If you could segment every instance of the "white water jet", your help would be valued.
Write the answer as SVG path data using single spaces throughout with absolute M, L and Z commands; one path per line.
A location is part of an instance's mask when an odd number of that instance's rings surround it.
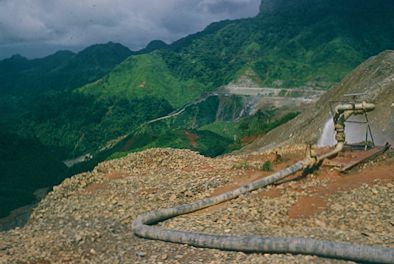
M 326 122 L 324 126 L 323 131 L 318 141 L 317 146 L 320 147 L 328 146 L 332 146 L 336 144 L 335 135 L 334 125 L 333 118 L 330 116 L 328 120 Z
M 73 159 L 67 160 L 63 160 L 62 162 L 69 168 L 79 163 L 80 163 L 91 160 L 94 157 L 89 153 L 82 155 Z
M 365 123 L 359 123 L 345 122 L 345 127 L 346 143 L 351 144 L 363 142 L 365 141 L 365 137 L 367 126 Z M 326 122 L 322 133 L 318 141 L 317 145 L 318 147 L 333 146 L 336 144 L 335 135 L 334 123 L 331 116 Z M 361 118 L 353 117 L 351 121 L 358 121 L 360 122 L 365 121 Z M 370 140 L 370 135 L 368 139 Z

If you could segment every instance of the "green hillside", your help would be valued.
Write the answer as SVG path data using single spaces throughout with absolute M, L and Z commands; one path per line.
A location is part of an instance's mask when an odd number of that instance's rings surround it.
M 0 133 L 0 218 L 5 216 L 13 209 L 31 203 L 34 199 L 33 193 L 36 189 L 51 186 L 60 182 L 67 175 L 66 166 L 55 159 L 50 151 L 41 144 L 35 140 L 23 138 L 9 132 L 5 132 L 4 128 L 0 128 Z
M 276 87 L 295 87 L 304 85 L 322 88 L 329 88 L 344 77 L 350 70 L 366 59 L 386 49 L 394 48 L 394 20 L 391 15 L 394 10 L 394 5 L 389 1 L 384 0 L 359 2 L 351 0 L 341 1 L 323 1 L 319 0 L 297 1 L 284 0 L 278 2 L 266 1 L 262 4 L 260 14 L 253 18 L 219 22 L 209 25 L 204 31 L 188 36 L 169 45 L 154 42 L 159 49 L 151 53 L 130 58 L 101 80 L 82 89 L 84 91 L 102 96 L 117 95 L 125 91 L 128 96 L 139 96 L 146 94 L 166 98 L 173 106 L 226 84 L 235 79 L 246 66 L 256 72 L 263 86 Z M 148 89 L 138 89 L 144 83 Z M 181 94 L 187 98 L 179 100 Z
M 134 129 L 147 120 L 153 119 L 167 114 L 173 110 L 171 106 L 167 101 L 153 97 L 146 96 L 139 98 L 128 99 L 118 98 L 107 98 L 103 101 L 92 96 L 79 93 L 60 92 L 44 96 L 42 100 L 35 105 L 31 113 L 24 114 L 20 119 L 20 123 L 15 125 L 20 134 L 26 137 L 34 137 L 38 139 L 45 145 L 50 147 L 58 155 L 59 159 L 65 159 L 75 157 L 87 152 L 95 151 L 98 147 L 108 141 L 123 135 L 127 132 Z
M 262 5 L 260 14 L 254 18 L 223 22 L 214 24 L 201 33 L 189 36 L 171 45 L 172 49 L 163 50 L 165 60 L 171 70 L 178 76 L 184 79 L 196 79 L 207 86 L 211 83 L 216 87 L 227 83 L 234 78 L 235 73 L 246 65 L 250 65 L 259 76 L 264 86 L 274 86 L 289 87 L 307 85 L 315 85 L 327 88 L 334 82 L 338 82 L 347 73 L 357 65 L 366 59 L 386 49 L 392 49 L 394 45 L 394 20 L 391 15 L 394 10 L 392 2 L 384 0 L 372 1 L 364 1 L 360 6 L 359 1 L 348 0 L 344 1 L 288 1 L 278 1 L 286 7 L 282 13 L 280 3 L 276 12 L 265 12 L 264 7 L 268 5 Z
M 61 90 L 75 88 L 98 79 L 109 72 L 122 61 L 132 54 L 130 50 L 122 45 L 110 42 L 106 44 L 98 44 L 89 47 L 76 54 L 69 51 L 61 51 L 43 58 L 30 60 L 19 55 L 15 55 L 10 58 L 0 61 L 0 97 L 7 95 L 28 97 L 27 96 L 36 97 L 42 93 L 51 90 Z
M 81 88 L 80 92 L 97 96 L 99 98 L 105 98 L 114 96 L 128 98 L 141 98 L 145 96 L 153 96 L 158 98 L 167 100 L 173 107 L 179 107 L 202 94 L 204 91 L 204 85 L 193 79 L 183 80 L 176 76 L 170 71 L 161 54 L 158 51 L 147 54 L 132 56 L 123 62 L 110 73 L 98 81 L 87 85 Z
M 29 60 L 19 55 L 15 55 L 10 58 L 6 59 L 0 61 L 0 123 L 8 126 L 10 130 L 15 130 L 14 124 L 19 123 L 20 115 L 31 112 L 35 105 L 40 103 L 46 95 L 63 91 L 69 91 L 103 77 L 122 61 L 132 54 L 130 50 L 122 45 L 110 42 L 106 44 L 98 44 L 89 47 L 76 54 L 69 51 L 59 51 L 53 54 L 43 58 Z
M 194 150 L 206 156 L 214 157 L 238 149 L 248 142 L 244 139 L 264 134 L 276 127 L 296 117 L 298 113 L 282 111 L 272 108 L 259 111 L 252 116 L 247 116 L 241 117 L 241 114 L 244 110 L 244 105 L 241 98 L 236 96 L 223 96 L 211 95 L 197 104 L 190 105 L 182 112 L 175 116 L 142 125 L 135 130 L 127 137 L 121 141 L 109 151 L 111 154 L 110 159 L 123 156 L 130 152 L 134 152 L 154 147 L 164 147 L 185 148 Z

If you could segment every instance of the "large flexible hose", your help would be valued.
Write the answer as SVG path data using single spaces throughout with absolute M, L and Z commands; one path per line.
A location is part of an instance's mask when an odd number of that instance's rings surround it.
M 341 106 L 336 108 L 336 120 L 339 120 L 340 116 L 344 115 L 341 121 L 335 123 L 339 125 L 336 130 L 339 141 L 334 150 L 326 154 L 314 159 L 310 157 L 298 162 L 291 166 L 264 178 L 242 186 L 232 191 L 229 191 L 217 196 L 200 200 L 187 204 L 176 206 L 171 208 L 155 210 L 141 215 L 136 218 L 133 223 L 133 231 L 135 235 L 145 238 L 177 243 L 187 244 L 192 246 L 228 250 L 250 252 L 305 254 L 363 262 L 382 263 L 394 263 L 394 249 L 381 247 L 360 245 L 340 242 L 293 237 L 273 237 L 251 236 L 221 235 L 182 231 L 171 230 L 159 227 L 151 226 L 168 219 L 192 212 L 233 199 L 241 195 L 277 182 L 296 172 L 316 164 L 327 158 L 334 156 L 342 150 L 345 141 L 344 132 L 344 121 L 353 113 L 359 113 L 356 111 L 373 111 L 374 105 L 364 103 L 359 105 L 350 104 Z
M 217 196 L 200 200 L 187 204 L 181 205 L 166 209 L 160 209 L 152 211 L 137 217 L 133 223 L 133 233 L 140 237 L 170 242 L 186 244 L 198 247 L 213 248 L 227 250 L 250 252 L 279 253 L 306 254 L 364 262 L 387 263 L 394 263 L 394 249 L 380 247 L 368 246 L 312 239 L 292 237 L 271 237 L 251 236 L 219 235 L 171 230 L 159 227 L 151 226 L 167 219 L 199 210 L 237 197 L 240 195 L 274 183 L 298 171 L 302 170 L 309 160 L 305 160 L 297 163 L 285 169 L 264 178 L 242 186 L 239 188 L 222 194 Z

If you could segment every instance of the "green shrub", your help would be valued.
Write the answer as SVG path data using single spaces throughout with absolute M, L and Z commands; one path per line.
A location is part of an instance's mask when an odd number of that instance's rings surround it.
M 270 160 L 266 160 L 261 166 L 261 170 L 266 171 L 272 171 L 273 166 L 271 161 Z

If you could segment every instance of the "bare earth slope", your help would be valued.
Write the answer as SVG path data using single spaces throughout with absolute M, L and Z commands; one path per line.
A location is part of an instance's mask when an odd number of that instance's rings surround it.
M 271 131 L 267 134 L 244 148 L 244 152 L 268 149 L 278 145 L 289 143 L 316 143 L 320 136 L 325 123 L 330 115 L 330 101 L 334 101 L 343 100 L 345 94 L 360 93 L 367 93 L 357 98 L 376 103 L 376 109 L 368 115 L 377 143 L 381 145 L 388 141 L 394 146 L 394 107 L 391 106 L 394 102 L 394 51 L 385 51 L 376 56 L 369 59 L 358 67 L 345 77 L 343 81 L 334 89 L 328 92 L 320 98 L 316 105 L 312 105 L 309 110 L 305 111 L 295 119 Z
M 206 158 L 188 150 L 153 149 L 144 152 L 132 154 L 124 158 L 99 164 L 93 172 L 81 174 L 66 180 L 54 189 L 36 208 L 27 226 L 0 234 L 0 263 L 347 263 L 339 260 L 325 259 L 312 256 L 289 255 L 248 254 L 196 248 L 174 244 L 137 238 L 132 234 L 131 223 L 138 214 L 157 208 L 167 207 L 220 193 L 269 174 L 258 169 L 265 160 L 273 161 L 276 156 L 272 153 L 248 154 L 236 156 L 228 156 L 214 159 Z M 391 173 L 394 166 L 394 153 L 388 153 L 377 161 L 368 164 L 361 170 L 356 170 L 345 176 L 326 168 L 306 177 L 294 176 L 293 180 L 242 196 L 230 202 L 167 221 L 161 224 L 175 229 L 230 234 L 250 234 L 284 236 L 300 236 L 358 243 L 380 245 L 394 248 L 394 178 Z M 305 145 L 293 145 L 279 150 L 282 154 L 282 160 L 273 164 L 273 171 L 278 170 L 303 158 Z

